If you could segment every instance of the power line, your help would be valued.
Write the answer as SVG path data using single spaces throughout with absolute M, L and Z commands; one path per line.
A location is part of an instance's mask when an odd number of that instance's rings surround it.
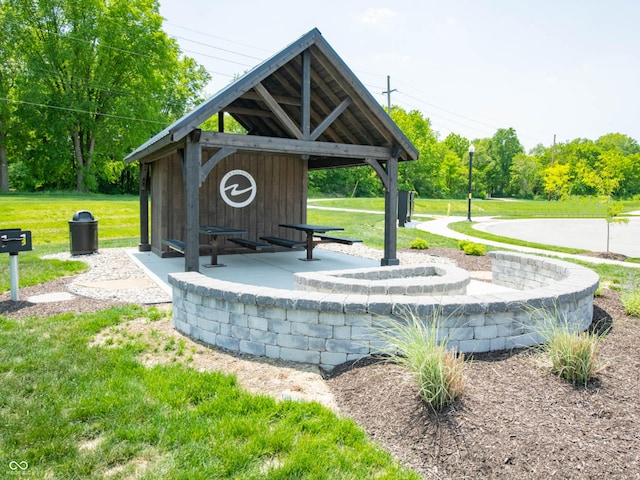
M 45 104 L 12 99 L 0 97 L 0 101 L 23 104 L 34 106 L 54 109 L 59 110 L 105 117 L 126 120 L 138 121 L 139 122 L 156 124 L 165 126 L 167 122 L 163 122 L 138 118 L 102 113 L 88 111 L 84 110 Z
M 232 40 L 210 34 L 210 33 L 203 32 L 187 27 L 182 26 L 168 22 L 164 22 L 168 25 L 174 26 L 174 27 L 193 32 L 208 37 L 225 41 L 226 42 L 235 44 L 249 48 L 266 52 L 274 53 L 270 50 L 250 45 Z

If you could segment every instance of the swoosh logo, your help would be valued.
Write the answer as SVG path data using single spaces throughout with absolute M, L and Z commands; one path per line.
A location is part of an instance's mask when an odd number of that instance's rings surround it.
M 229 192 L 230 195 L 234 196 L 238 196 L 251 191 L 253 187 L 249 186 L 248 188 L 242 189 L 239 188 L 239 184 L 233 184 L 226 186 L 224 189 L 225 192 Z

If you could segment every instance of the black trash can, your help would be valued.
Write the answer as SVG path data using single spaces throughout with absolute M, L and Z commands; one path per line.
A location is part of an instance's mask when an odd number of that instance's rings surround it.
M 70 251 L 71 255 L 82 255 L 96 253 L 98 250 L 98 222 L 90 212 L 85 210 L 81 210 L 76 212 L 69 223 L 70 241 Z
M 411 191 L 404 191 L 400 190 L 398 193 L 398 223 L 399 227 L 404 227 L 406 223 L 411 221 L 411 216 L 413 215 L 414 205 L 414 196 L 415 192 Z

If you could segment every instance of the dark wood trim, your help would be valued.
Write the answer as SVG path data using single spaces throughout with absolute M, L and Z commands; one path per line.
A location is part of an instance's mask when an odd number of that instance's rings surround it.
M 295 106 L 301 106 L 301 102 L 299 98 L 296 98 L 292 96 L 278 95 L 273 95 L 273 98 L 280 104 Z M 261 101 L 262 97 L 253 91 L 248 91 L 243 94 L 240 98 L 248 100 Z
M 399 259 L 397 259 L 397 229 L 398 185 L 398 157 L 390 159 L 387 163 L 386 172 L 389 180 L 387 189 L 385 189 L 385 220 L 384 243 L 384 255 L 381 261 L 381 266 L 388 266 L 399 265 Z
M 364 160 L 367 164 L 371 166 L 378 175 L 382 182 L 385 189 L 389 189 L 389 176 L 383 165 L 377 160 L 372 158 L 368 158 Z
M 388 147 L 383 147 L 364 145 L 356 145 L 311 141 L 279 138 L 228 134 L 208 131 L 202 133 L 201 142 L 202 146 L 215 148 L 232 147 L 240 150 L 295 154 L 304 154 L 344 158 L 373 158 L 384 160 L 392 158 L 392 149 Z
M 191 137 L 187 137 L 183 174 L 184 181 L 185 203 L 185 230 L 184 234 L 185 250 L 185 271 L 199 271 L 199 196 L 200 184 L 199 180 L 201 161 L 201 146 L 198 142 L 192 144 Z
M 302 60 L 301 97 L 302 101 L 301 110 L 301 122 L 302 138 L 309 140 L 310 138 L 311 127 L 310 123 L 311 107 L 311 59 L 309 50 L 305 50 L 302 54 Z
M 314 129 L 310 136 L 310 140 L 316 140 L 337 118 L 348 108 L 352 101 L 350 97 L 347 97 Z
M 200 180 L 200 187 L 211 171 L 219 162 L 228 156 L 236 153 L 237 149 L 229 147 L 225 147 L 220 149 L 203 164 L 200 168 L 200 172 L 199 176 Z
M 267 104 L 268 108 L 272 111 L 276 118 L 288 133 L 295 138 L 299 139 L 303 139 L 303 134 L 295 123 L 271 95 L 261 82 L 254 86 L 254 90 L 261 96 L 263 101 Z
M 140 163 L 139 182 L 140 234 L 140 243 L 138 247 L 139 251 L 151 251 L 151 246 L 149 240 L 149 189 L 150 185 L 149 170 L 149 163 Z

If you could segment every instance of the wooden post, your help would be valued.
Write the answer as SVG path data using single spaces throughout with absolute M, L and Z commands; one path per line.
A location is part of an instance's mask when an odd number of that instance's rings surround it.
M 140 219 L 140 236 L 139 251 L 151 251 L 151 246 L 149 240 L 149 163 L 140 163 L 139 182 L 139 197 Z
M 396 258 L 397 254 L 397 223 L 398 201 L 398 157 L 392 157 L 387 162 L 386 170 L 387 176 L 387 187 L 385 190 L 385 220 L 384 243 L 384 256 L 381 261 L 381 266 L 388 266 L 399 265 L 399 259 Z
M 185 203 L 185 232 L 184 236 L 185 246 L 185 271 L 199 271 L 199 201 L 201 156 L 200 135 L 200 130 L 195 130 L 187 138 L 184 159 L 183 177 L 184 181 Z

